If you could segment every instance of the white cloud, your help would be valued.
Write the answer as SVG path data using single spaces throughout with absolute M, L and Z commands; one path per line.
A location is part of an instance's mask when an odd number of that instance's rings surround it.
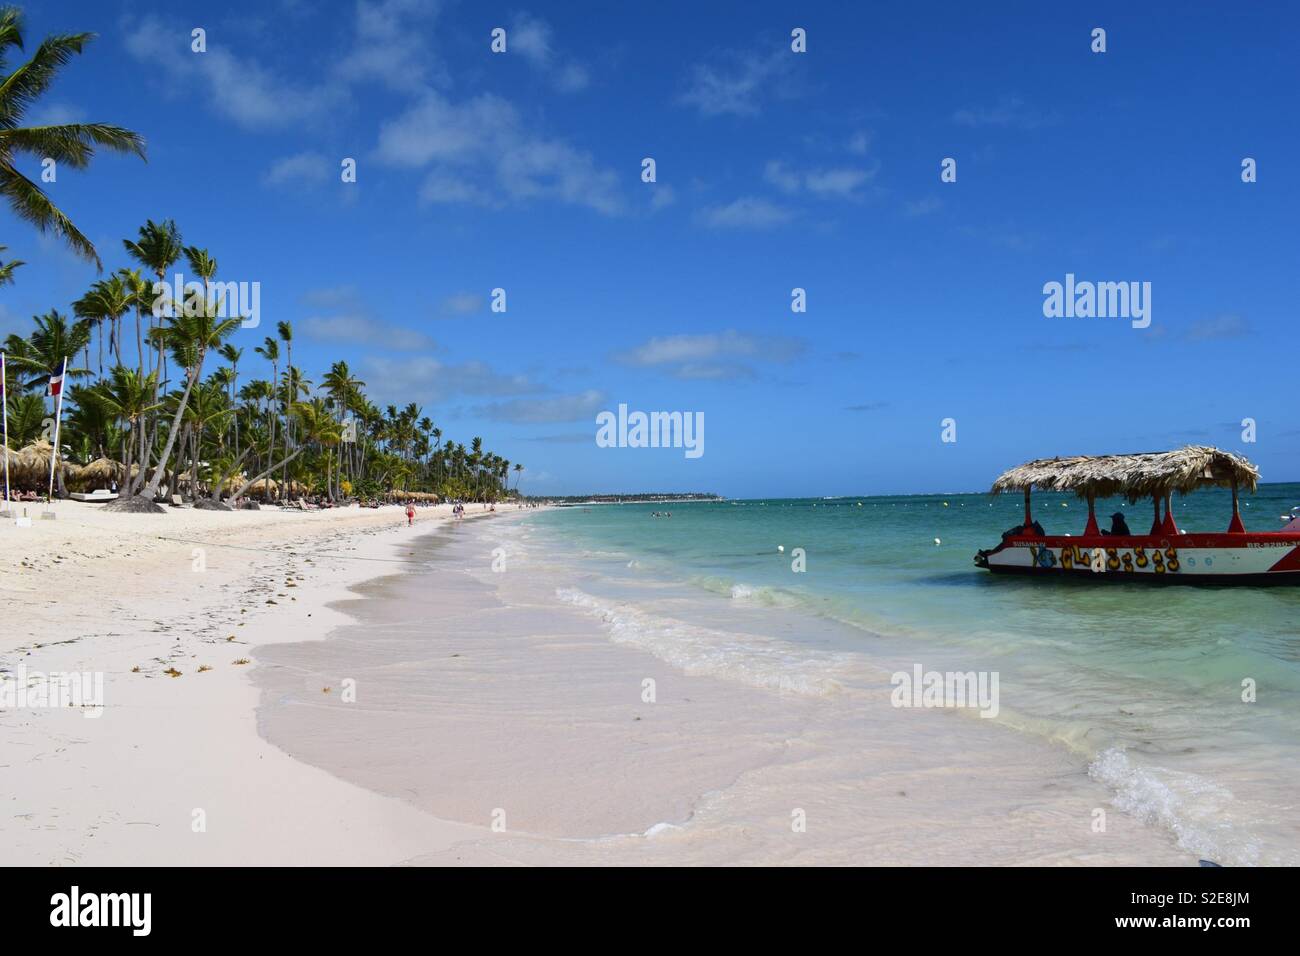
M 310 290 L 302 295 L 301 299 L 304 304 L 317 308 L 328 309 L 346 308 L 355 310 L 360 308 L 362 301 L 358 288 L 354 285 L 340 285 L 342 286 L 322 287 Z
M 500 207 L 512 201 L 542 199 L 588 207 L 607 215 L 620 214 L 624 207 L 616 173 L 598 166 L 590 155 L 559 139 L 549 139 L 526 130 L 516 110 L 508 101 L 492 94 L 481 94 L 458 105 L 436 92 L 430 91 L 409 111 L 381 126 L 375 156 L 381 162 L 392 166 L 430 169 L 420 190 L 424 202 L 455 202 Z
M 858 155 L 866 155 L 869 150 L 871 143 L 871 138 L 870 134 L 864 131 L 857 131 L 850 139 L 847 147 L 849 152 Z
M 878 171 L 878 167 L 871 169 L 844 167 L 800 171 L 792 169 L 780 161 L 772 160 L 765 166 L 764 177 L 769 183 L 790 194 L 806 192 L 820 198 L 833 198 L 862 199 L 860 188 L 874 178 Z
M 361 378 L 368 383 L 367 390 L 377 404 L 400 401 L 404 403 L 414 400 L 424 403 L 441 402 L 458 395 L 478 396 L 487 398 L 518 396 L 544 393 L 545 387 L 521 375 L 497 372 L 485 363 L 476 361 L 459 364 L 446 364 L 430 356 L 415 356 L 404 358 L 389 358 L 381 356 L 367 356 L 360 362 Z
M 172 85 L 179 79 L 193 82 L 203 88 L 213 109 L 245 127 L 254 128 L 280 127 L 322 118 L 339 104 L 343 91 L 328 85 L 299 86 L 269 70 L 252 57 L 240 57 L 219 45 L 217 37 L 209 35 L 207 53 L 191 52 L 190 27 L 164 23 L 151 15 L 139 22 L 125 22 L 124 29 L 126 49 L 133 58 L 146 65 Z
M 696 107 L 704 116 L 730 115 L 753 116 L 758 114 L 765 89 L 788 73 L 793 55 L 782 49 L 768 55 L 753 53 L 727 53 L 720 55 L 717 61 L 693 66 L 690 72 L 687 91 L 680 97 L 681 102 Z
M 355 27 L 356 44 L 336 65 L 337 74 L 347 82 L 376 80 L 393 89 L 408 92 L 420 89 L 432 78 L 444 79 L 442 68 L 425 39 L 433 33 L 434 23 L 442 5 L 436 0 L 357 0 Z
M 1240 315 L 1232 313 L 1224 313 L 1209 319 L 1198 320 L 1192 324 L 1187 333 L 1188 341 L 1208 341 L 1244 338 L 1252 334 L 1252 328 L 1248 321 Z
M 656 212 L 662 209 L 672 205 L 676 202 L 676 193 L 672 186 L 667 184 L 659 184 L 655 183 L 653 188 L 653 192 L 650 203 L 651 210 Z
M 996 106 L 968 108 L 956 111 L 951 118 L 958 125 L 976 128 L 987 127 L 1019 128 L 1028 130 L 1055 125 L 1061 121 L 1058 113 L 1044 113 L 1027 107 L 1021 98 L 1010 96 L 1001 99 Z
M 50 103 L 38 107 L 31 115 L 25 118 L 27 122 L 23 125 L 36 126 L 61 125 L 82 123 L 87 120 L 87 114 L 84 109 L 75 105 L 64 103 Z
M 786 362 L 803 353 L 804 343 L 798 339 L 776 336 L 758 336 L 733 330 L 727 330 L 719 333 L 687 334 L 652 338 L 639 346 L 615 355 L 616 360 L 625 364 L 644 367 L 679 363 L 686 368 L 702 368 L 701 363 L 710 363 L 722 359 L 745 359 L 780 362 Z
M 757 197 L 741 197 L 728 204 L 709 207 L 702 211 L 699 219 L 706 225 L 713 228 L 768 228 L 784 224 L 794 218 L 794 213 L 786 208 Z
M 913 217 L 918 217 L 928 215 L 937 211 L 943 206 L 942 200 L 936 197 L 927 197 L 920 200 L 914 201 L 909 201 L 905 203 L 905 211 L 908 216 Z
M 515 18 L 512 26 L 507 32 L 507 48 L 509 52 L 520 54 L 532 67 L 549 76 L 554 86 L 561 92 L 577 92 L 586 88 L 590 79 L 585 68 L 574 62 L 562 61 L 555 52 L 553 44 L 553 31 L 548 23 L 527 13 L 520 13 Z
M 483 310 L 485 303 L 485 297 L 476 293 L 463 292 L 444 297 L 439 306 L 439 313 L 445 316 L 457 317 L 474 314 Z
M 428 350 L 436 347 L 434 341 L 422 332 L 389 323 L 365 315 L 346 314 L 331 316 L 314 316 L 306 318 L 300 325 L 306 337 L 325 342 L 365 344 L 372 347 L 399 350 Z
M 494 421 L 518 424 L 545 424 L 594 419 L 597 412 L 603 409 L 605 402 L 604 394 L 595 390 L 588 390 L 578 394 L 520 399 L 491 403 L 474 409 L 475 413 Z
M 317 185 L 327 180 L 331 172 L 331 160 L 322 154 L 310 151 L 306 151 L 276 160 L 263 176 L 261 181 L 266 185 L 274 186 L 283 185 Z

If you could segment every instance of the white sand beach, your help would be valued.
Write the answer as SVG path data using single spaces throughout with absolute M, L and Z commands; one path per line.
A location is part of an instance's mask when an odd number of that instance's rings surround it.
M 312 513 L 172 511 L 162 516 L 109 515 L 88 506 L 59 504 L 59 519 L 1 532 L 17 570 L 5 577 L 5 603 L 23 627 L 6 635 L 0 662 L 9 672 L 103 671 L 105 706 L 97 718 L 77 708 L 0 711 L 0 766 L 10 781 L 0 827 L 10 862 L 36 864 L 854 864 L 1194 864 L 1165 834 L 1115 812 L 1103 837 L 1090 833 L 1090 808 L 1107 806 L 1107 794 L 1059 750 L 973 718 L 890 708 L 865 673 L 844 671 L 845 689 L 771 687 L 725 670 L 685 666 L 660 646 L 611 638 L 608 614 L 560 598 L 570 578 L 506 534 L 526 512 L 470 508 L 467 521 L 449 523 L 447 506 L 419 510 L 414 530 L 397 507 Z M 644 699 L 645 679 L 655 681 L 656 701 Z M 510 563 L 505 574 L 491 568 L 502 554 Z
M 8 632 L 0 649 L 0 667 L 38 672 L 103 671 L 105 707 L 97 719 L 75 709 L 0 710 L 0 766 L 8 782 L 0 825 L 8 863 L 180 865 L 394 863 L 418 852 L 435 852 L 472 833 L 309 767 L 258 738 L 256 727 L 257 693 L 248 678 L 255 645 L 318 639 L 343 618 L 326 607 L 352 584 L 393 568 L 420 529 L 450 518 L 450 505 L 419 509 L 413 530 L 399 507 L 295 513 L 272 510 L 230 513 L 173 509 L 163 516 L 106 514 L 96 507 L 61 501 L 55 521 L 34 520 L 30 528 L 0 527 L 10 569 L 2 584 L 7 617 L 22 624 Z M 204 811 L 206 830 L 195 833 L 195 810 Z M 488 514 L 471 507 L 468 519 Z

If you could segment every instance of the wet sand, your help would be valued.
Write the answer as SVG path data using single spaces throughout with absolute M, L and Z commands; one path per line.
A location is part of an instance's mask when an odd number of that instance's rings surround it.
M 439 818 L 475 827 L 476 835 L 434 851 L 410 853 L 411 863 L 645 864 L 1196 865 L 1170 836 L 1114 810 L 1109 792 L 1068 752 L 962 712 L 890 707 L 888 676 L 859 654 L 844 663 L 842 682 L 790 690 L 746 680 L 779 655 L 722 667 L 683 667 L 674 640 L 635 631 L 654 608 L 619 608 L 616 614 L 562 599 L 582 576 L 505 542 L 503 524 L 451 527 L 421 541 L 404 572 L 371 581 L 335 607 L 354 620 L 317 642 L 258 649 L 259 729 L 274 745 L 331 774 Z M 320 692 L 355 680 L 355 702 Z M 1105 812 L 1105 832 L 1094 830 L 1097 809 Z M 506 570 L 491 570 L 502 554 Z

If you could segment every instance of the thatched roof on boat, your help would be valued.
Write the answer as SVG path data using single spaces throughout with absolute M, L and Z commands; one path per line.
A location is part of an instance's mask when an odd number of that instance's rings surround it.
M 1241 456 L 1209 446 L 1190 445 L 1173 451 L 1099 456 L 1078 456 L 1035 460 L 1007 471 L 993 483 L 992 494 L 1031 489 L 1075 492 L 1080 498 L 1123 496 L 1134 502 L 1154 495 L 1163 497 L 1174 492 L 1186 493 L 1203 486 L 1229 487 L 1234 483 L 1243 490 L 1255 491 L 1260 476 L 1257 467 Z

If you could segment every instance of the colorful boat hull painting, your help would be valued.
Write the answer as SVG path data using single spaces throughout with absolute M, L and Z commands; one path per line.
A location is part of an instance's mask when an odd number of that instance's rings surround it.
M 995 572 L 1133 580 L 1138 579 L 1152 583 L 1275 583 L 1300 584 L 1300 535 L 1265 534 L 1181 535 L 1170 537 L 1109 538 L 1105 537 L 1031 537 L 1009 538 L 999 550 L 984 553 L 980 565 Z

